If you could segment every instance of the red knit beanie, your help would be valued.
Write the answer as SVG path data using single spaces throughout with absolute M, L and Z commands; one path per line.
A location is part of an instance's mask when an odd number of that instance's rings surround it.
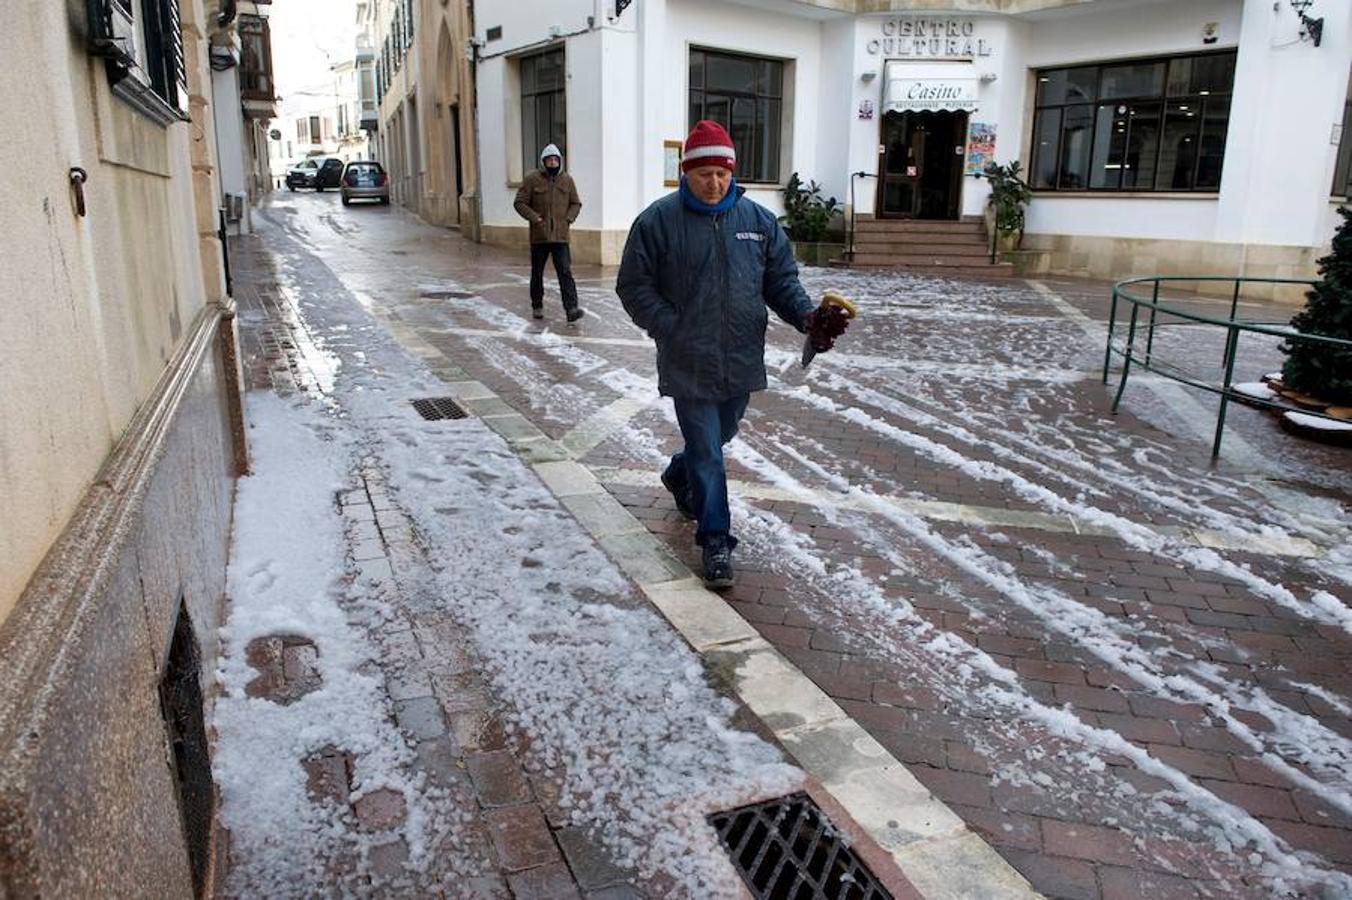
M 735 149 L 728 133 L 719 123 L 709 120 L 701 120 L 694 125 L 685 142 L 681 166 L 683 172 L 705 166 L 720 166 L 731 171 L 735 169 Z

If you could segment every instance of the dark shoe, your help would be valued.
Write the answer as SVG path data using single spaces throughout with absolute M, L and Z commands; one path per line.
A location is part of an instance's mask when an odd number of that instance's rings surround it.
M 695 513 L 689 502 L 688 491 L 678 489 L 677 485 L 669 479 L 667 474 L 664 470 L 660 475 L 662 483 L 672 496 L 679 512 L 688 520 L 693 520 L 697 518 Z
M 725 540 L 709 539 L 704 546 L 702 554 L 705 586 L 712 589 L 725 589 L 734 585 L 735 575 L 732 560 L 732 551 Z
M 538 320 L 544 318 L 543 306 L 532 306 L 531 313 L 533 318 Z
M 566 318 L 568 323 L 573 323 L 580 319 L 585 315 L 585 311 L 579 307 L 575 307 L 566 311 Z

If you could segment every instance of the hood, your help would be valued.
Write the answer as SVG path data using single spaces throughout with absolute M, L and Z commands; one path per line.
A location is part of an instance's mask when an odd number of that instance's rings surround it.
M 556 144 L 550 143 L 542 150 L 539 159 L 541 168 L 544 168 L 544 159 L 549 156 L 556 156 L 560 158 L 560 170 L 563 166 L 563 155 Z

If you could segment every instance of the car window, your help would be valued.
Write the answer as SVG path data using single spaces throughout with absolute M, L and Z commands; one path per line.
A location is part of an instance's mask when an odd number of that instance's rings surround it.
M 316 163 L 312 160 L 306 160 L 299 165 L 303 168 L 317 168 Z
M 377 174 L 383 171 L 379 163 L 369 162 L 348 163 L 347 171 L 351 172 L 364 174 L 371 173 Z

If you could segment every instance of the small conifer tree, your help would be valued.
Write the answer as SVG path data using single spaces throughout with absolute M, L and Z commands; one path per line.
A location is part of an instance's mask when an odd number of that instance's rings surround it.
M 1306 307 L 1291 320 L 1292 326 L 1301 333 L 1323 335 L 1352 341 L 1352 210 L 1344 206 L 1339 211 L 1343 220 L 1332 241 L 1332 253 L 1318 260 L 1320 280 L 1307 294 Z M 1282 372 L 1283 383 L 1288 387 L 1337 405 L 1352 406 L 1352 348 L 1336 347 L 1309 342 L 1286 340 L 1281 348 L 1287 356 Z

